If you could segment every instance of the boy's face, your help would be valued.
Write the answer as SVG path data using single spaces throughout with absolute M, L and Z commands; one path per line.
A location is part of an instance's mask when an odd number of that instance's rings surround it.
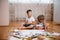
M 39 22 L 44 22 L 44 20 L 42 19 L 38 19 L 41 21 Z
M 27 16 L 28 14 L 28 17 L 30 17 L 32 16 L 32 12 L 30 12 L 32 11 L 28 12 Z
M 44 22 L 44 20 L 39 20 L 42 22 Z

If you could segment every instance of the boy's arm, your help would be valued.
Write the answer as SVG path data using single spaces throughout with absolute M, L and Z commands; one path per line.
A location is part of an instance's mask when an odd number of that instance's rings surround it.
M 36 19 L 32 18 L 32 23 L 30 23 L 34 25 L 35 24 L 35 20 Z
M 33 21 L 31 24 L 35 26 L 36 25 L 36 21 Z
M 25 23 L 28 23 L 27 19 L 26 21 L 25 19 Z

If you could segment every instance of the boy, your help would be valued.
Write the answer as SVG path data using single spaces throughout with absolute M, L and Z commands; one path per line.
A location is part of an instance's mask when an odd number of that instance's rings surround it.
M 46 23 L 44 15 L 39 15 L 37 18 L 38 21 L 36 27 L 37 28 L 42 30 L 43 28 L 45 31 L 48 26 L 48 24 Z
M 27 10 L 26 14 L 27 12 L 27 16 L 25 22 L 26 23 L 24 23 L 22 28 L 29 28 L 27 29 L 33 28 L 33 25 L 35 21 L 34 17 L 32 15 L 32 10 L 28 9 L 30 10 Z

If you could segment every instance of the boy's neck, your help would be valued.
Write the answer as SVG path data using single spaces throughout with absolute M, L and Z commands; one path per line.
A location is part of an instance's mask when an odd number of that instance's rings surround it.
M 29 17 L 27 18 L 29 18 L 33 17 L 31 16 Z
M 40 21 L 40 23 L 44 23 L 44 21 Z

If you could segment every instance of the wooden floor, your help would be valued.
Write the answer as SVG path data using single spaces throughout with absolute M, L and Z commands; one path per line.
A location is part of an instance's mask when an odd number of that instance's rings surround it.
M 9 34 L 9 31 L 12 31 L 14 28 L 19 27 L 21 26 L 19 25 L 23 22 L 11 22 L 9 26 L 0 26 L 0 40 L 3 39 L 7 39 Z M 59 32 L 60 34 L 60 25 L 55 25 L 52 21 L 48 23 L 50 24 L 48 30 L 50 32 Z

